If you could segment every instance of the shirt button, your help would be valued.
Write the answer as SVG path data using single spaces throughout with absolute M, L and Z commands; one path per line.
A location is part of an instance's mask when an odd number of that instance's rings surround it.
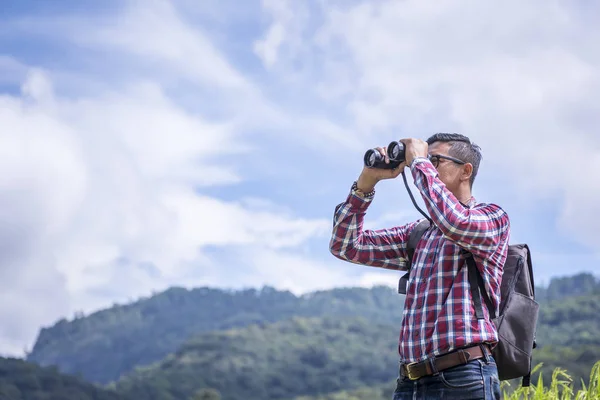
M 419 332 L 417 331 L 415 331 L 414 334 L 415 337 L 419 336 Z

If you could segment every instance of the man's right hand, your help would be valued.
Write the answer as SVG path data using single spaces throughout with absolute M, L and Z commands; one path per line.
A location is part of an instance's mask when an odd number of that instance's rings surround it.
M 396 169 L 387 169 L 375 168 L 364 166 L 357 182 L 357 188 L 366 193 L 370 192 L 380 180 L 397 178 L 400 175 L 406 166 L 406 162 L 402 162 Z M 381 147 L 376 148 L 384 158 L 386 163 L 390 162 L 385 148 Z

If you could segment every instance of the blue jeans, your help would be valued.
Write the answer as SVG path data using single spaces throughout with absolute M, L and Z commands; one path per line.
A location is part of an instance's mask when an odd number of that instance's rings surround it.
M 412 381 L 406 377 L 399 377 L 393 400 L 431 400 L 449 399 L 466 400 L 470 399 L 501 400 L 500 383 L 496 363 L 492 356 L 486 358 L 476 359 L 466 364 L 450 368 L 440 372 L 435 376 L 428 376 Z

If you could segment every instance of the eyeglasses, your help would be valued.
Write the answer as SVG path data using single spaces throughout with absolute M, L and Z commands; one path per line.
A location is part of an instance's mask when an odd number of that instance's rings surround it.
M 462 165 L 466 164 L 467 163 L 463 161 L 452 157 L 441 155 L 429 155 L 428 157 L 429 159 L 436 168 L 440 165 L 439 164 L 440 159 L 443 159 L 455 162 L 456 163 Z

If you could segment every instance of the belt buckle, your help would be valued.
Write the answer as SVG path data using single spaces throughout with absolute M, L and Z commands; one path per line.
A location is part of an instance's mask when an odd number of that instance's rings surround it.
M 408 378 L 412 381 L 419 379 L 419 377 L 411 375 L 411 367 L 417 364 L 417 362 L 413 362 L 409 364 L 404 365 L 407 373 Z

